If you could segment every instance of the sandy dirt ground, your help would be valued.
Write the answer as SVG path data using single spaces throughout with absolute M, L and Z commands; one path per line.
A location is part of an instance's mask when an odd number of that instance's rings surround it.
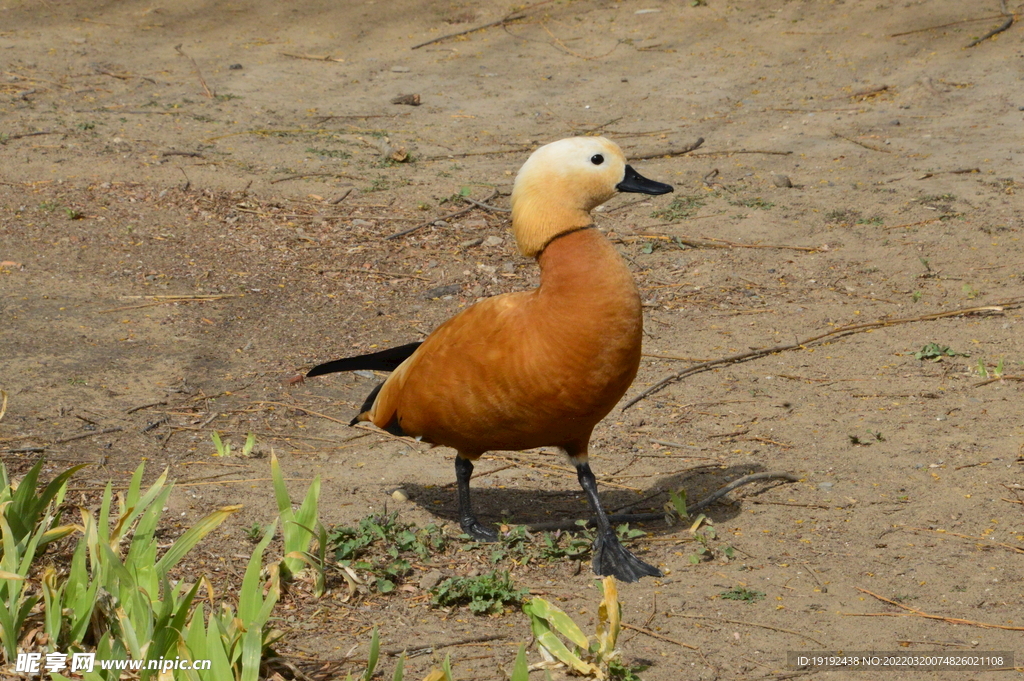
M 687 526 L 651 522 L 633 548 L 667 575 L 621 588 L 626 623 L 620 649 L 646 681 L 788 678 L 810 674 L 786 668 L 787 650 L 1024 652 L 1024 323 L 1024 39 L 1020 24 L 967 48 L 1003 21 L 998 2 L 760 0 L 691 2 L 583 0 L 545 3 L 522 10 L 496 2 L 140 2 L 0 1 L 0 384 L 9 397 L 0 432 L 4 463 L 17 475 L 45 451 L 53 472 L 73 462 L 96 463 L 76 478 L 75 502 L 94 504 L 98 485 L 124 483 L 140 461 L 179 480 L 168 511 L 182 528 L 219 505 L 245 506 L 187 565 L 237 584 L 251 548 L 243 530 L 276 517 L 267 454 L 278 454 L 297 499 L 319 474 L 325 524 L 350 524 L 386 506 L 410 523 L 444 523 L 456 534 L 452 453 L 345 426 L 378 378 L 341 374 L 295 383 L 291 379 L 317 362 L 413 341 L 479 298 L 536 285 L 536 265 L 516 254 L 505 213 L 471 207 L 460 194 L 506 208 L 514 173 L 536 145 L 574 134 L 602 134 L 620 143 L 641 174 L 676 185 L 672 196 L 616 196 L 596 217 L 631 265 L 645 302 L 645 359 L 628 399 L 689 366 L 779 346 L 786 349 L 708 366 L 612 413 L 597 429 L 591 452 L 607 507 L 659 511 L 673 489 L 697 499 L 746 472 L 788 471 L 800 478 L 744 486 L 707 511 L 718 533 L 712 559 L 690 562 L 697 546 Z M 490 617 L 430 608 L 423 577 L 491 569 L 486 554 L 454 542 L 448 552 L 416 567 L 396 594 L 348 596 L 341 580 L 318 602 L 299 586 L 278 607 L 286 654 L 327 676 L 353 667 L 376 625 L 386 648 L 435 646 L 406 665 L 416 679 L 449 653 L 457 679 L 498 679 L 530 635 L 527 619 L 514 608 Z M 482 520 L 527 523 L 582 517 L 586 500 L 556 451 L 486 456 L 473 483 Z M 591 631 L 599 599 L 587 564 L 534 562 L 510 567 L 516 583 L 553 600 Z M 997 672 L 886 672 L 891 679 L 1017 679 L 1021 670 Z M 258 434 L 256 457 L 214 457 L 213 430 L 240 446 L 247 432 Z M 722 598 L 737 586 L 765 594 L 753 603 Z M 416 48 L 419 43 L 492 22 L 490 28 Z M 820 672 L 820 678 L 867 678 L 850 672 Z M 486 634 L 489 642 L 442 647 Z M 418 94 L 420 106 L 391 103 Z

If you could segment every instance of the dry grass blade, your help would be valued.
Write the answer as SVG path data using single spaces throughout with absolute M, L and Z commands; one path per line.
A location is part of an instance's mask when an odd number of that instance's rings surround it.
M 890 150 L 865 143 L 835 131 L 832 131 L 834 136 L 870 150 L 883 153 L 892 153 Z
M 281 55 L 291 58 L 307 60 L 330 62 L 343 62 L 346 60 L 342 58 L 336 58 L 331 55 L 322 56 L 305 54 L 300 54 L 281 52 Z
M 888 37 L 899 37 L 916 33 L 939 29 L 966 23 L 985 21 L 1000 18 L 1001 15 L 993 15 L 991 16 L 981 17 L 973 19 L 966 19 L 928 27 L 892 34 Z
M 210 99 L 214 99 L 215 95 L 208 86 L 197 64 L 193 58 L 185 53 L 182 49 L 182 44 L 179 43 L 174 49 L 182 56 L 186 57 L 190 61 L 203 88 L 206 96 Z
M 825 649 L 826 645 L 818 640 L 805 634 L 793 630 L 755 623 L 722 618 L 694 615 L 688 615 L 671 612 L 667 615 L 671 617 L 706 620 L 735 624 L 754 627 L 796 635 L 811 641 Z
M 981 543 L 1008 549 L 1016 553 L 1024 554 L 1024 547 L 1020 547 L 1014 545 L 987 539 L 983 537 L 976 537 L 969 535 L 951 532 L 945 530 L 914 527 L 904 527 L 907 531 L 924 532 L 930 532 L 957 537 L 970 540 Z
M 0 389 L 0 398 L 2 398 L 2 403 L 0 403 L 0 420 L 1 422 L 6 413 L 8 402 L 8 395 L 6 391 Z
M 623 411 L 670 384 L 685 377 L 712 369 L 718 366 L 744 362 L 781 352 L 804 348 L 809 345 L 818 343 L 828 338 L 837 338 L 891 326 L 987 312 L 1000 312 L 1006 309 L 1018 308 L 1024 305 L 1024 298 L 1009 300 L 991 305 L 965 308 L 916 317 L 884 320 L 842 327 L 829 332 L 798 341 L 792 344 L 776 346 L 737 354 L 693 366 L 665 377 L 627 402 L 622 408 Z
M 997 382 L 1006 381 L 1024 381 L 1024 376 L 1018 376 L 1014 375 L 1008 376 L 1004 375 L 1002 376 L 998 376 L 975 384 L 971 387 L 979 387 Z
M 697 650 L 700 649 L 696 646 L 679 641 L 662 635 L 645 628 L 626 623 L 622 623 L 622 627 L 635 631 L 654 638 L 668 642 L 693 650 Z
M 1015 627 L 936 615 L 931 615 L 889 599 L 862 588 L 856 587 L 858 591 L 869 595 L 879 600 L 907 611 L 907 613 L 844 613 L 844 616 L 913 616 L 943 621 L 953 624 L 960 624 L 985 628 L 991 628 L 1012 631 L 1024 631 L 1024 627 Z

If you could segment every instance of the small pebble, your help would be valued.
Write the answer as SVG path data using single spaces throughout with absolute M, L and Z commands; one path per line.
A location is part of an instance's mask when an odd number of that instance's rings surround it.
M 408 501 L 409 497 L 405 491 L 401 489 L 397 489 L 393 491 L 391 496 L 398 502 L 403 502 Z
M 241 70 L 243 69 L 243 65 L 239 63 L 234 63 L 236 64 L 231 64 L 229 67 L 230 70 Z
M 419 587 L 425 591 L 431 590 L 439 584 L 443 578 L 443 576 L 441 572 L 437 570 L 431 570 L 422 576 L 419 582 Z
M 504 239 L 500 237 L 492 235 L 487 237 L 483 241 L 483 245 L 487 247 L 493 247 L 502 245 L 504 243 Z
M 775 186 L 782 188 L 790 188 L 793 186 L 791 181 L 789 177 L 785 175 L 773 175 L 772 180 Z
M 482 237 L 478 237 L 461 242 L 459 245 L 460 248 L 467 248 L 477 246 L 483 243 L 484 239 Z
M 391 72 L 400 73 L 407 73 L 411 70 L 409 67 L 401 66 L 395 66 L 391 68 Z

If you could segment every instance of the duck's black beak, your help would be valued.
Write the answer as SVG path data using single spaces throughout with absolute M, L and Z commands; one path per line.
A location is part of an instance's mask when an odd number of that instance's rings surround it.
M 630 165 L 626 165 L 624 179 L 615 187 L 618 191 L 623 192 L 642 193 L 646 194 L 659 195 L 669 193 L 674 191 L 673 186 L 645 178 L 633 169 Z

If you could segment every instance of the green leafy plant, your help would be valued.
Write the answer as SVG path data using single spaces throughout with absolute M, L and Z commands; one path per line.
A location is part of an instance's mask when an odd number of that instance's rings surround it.
M 685 489 L 681 489 L 677 491 L 671 490 L 668 491 L 670 508 L 681 520 L 689 517 L 687 502 L 687 497 Z
M 951 357 L 955 357 L 960 356 L 965 357 L 969 357 L 970 353 L 961 353 L 953 351 L 949 346 L 941 346 L 935 343 L 928 343 L 920 350 L 914 353 L 914 357 L 919 360 L 924 360 L 939 361 L 946 356 Z
M 726 561 L 731 560 L 734 556 L 734 550 L 730 545 L 720 549 L 712 542 L 718 538 L 717 532 L 710 520 L 704 514 L 700 514 L 695 519 L 689 530 L 697 544 L 695 551 L 689 558 L 690 563 L 695 565 L 704 560 L 713 560 L 717 555 Z
M 442 607 L 468 605 L 471 612 L 478 614 L 499 613 L 503 611 L 504 605 L 519 603 L 528 595 L 528 590 L 515 588 L 508 571 L 496 570 L 476 577 L 453 577 L 445 580 L 432 589 L 432 603 Z
M 545 532 L 542 536 L 542 543 L 539 552 L 541 558 L 548 561 L 555 561 L 567 559 L 574 560 L 582 560 L 589 555 L 592 549 L 593 537 L 586 533 L 555 533 Z
M 563 663 L 575 673 L 603 678 L 614 662 L 618 661 L 620 654 L 616 646 L 621 627 L 621 606 L 618 600 L 617 585 L 614 577 L 605 577 L 599 584 L 602 591 L 602 600 L 598 608 L 597 630 L 593 639 L 587 637 L 576 623 L 563 611 L 541 597 L 534 597 L 522 608 L 530 618 L 532 632 L 542 655 L 548 661 L 557 661 Z
M 334 158 L 347 159 L 351 157 L 351 153 L 344 150 L 314 148 L 316 147 L 310 147 L 305 150 L 308 153 L 323 157 Z
M 302 503 L 297 510 L 293 509 L 277 456 L 271 452 L 271 475 L 280 518 L 284 547 L 284 558 L 282 562 L 283 578 L 289 578 L 305 564 L 309 564 L 306 555 L 317 533 L 316 529 L 319 523 L 318 508 L 320 492 L 320 477 L 316 476 L 310 486 Z
M 677 221 L 694 216 L 706 202 L 705 197 L 698 195 L 678 196 L 664 208 L 652 212 L 651 217 L 660 218 L 667 221 Z
M 125 492 L 114 498 L 110 483 L 105 487 L 97 514 L 81 509 L 82 526 L 56 526 L 67 481 L 81 466 L 64 471 L 45 487 L 37 484 L 40 461 L 16 487 L 8 481 L 6 470 L 0 465 L 0 476 L 5 484 L 0 494 L 0 530 L 4 552 L 0 564 L 5 577 L 0 580 L 0 629 L 5 653 L 9 660 L 28 615 L 42 597 L 42 630 L 47 636 L 48 651 L 81 651 L 88 640 L 99 658 L 115 660 L 133 659 L 143 661 L 140 680 L 152 678 L 159 672 L 144 668 L 152 660 L 173 655 L 201 582 L 171 584 L 168 573 L 203 538 L 241 507 L 233 506 L 217 509 L 185 532 L 157 559 L 156 528 L 172 487 L 166 484 L 166 471 L 144 491 L 141 486 L 144 465 L 138 466 Z M 23 587 L 42 546 L 77 530 L 83 533 L 76 546 L 66 576 L 61 580 L 53 566 L 42 567 L 38 594 L 28 595 Z M 87 677 L 89 681 L 117 678 L 117 671 L 107 670 Z M 8 514 L 17 511 L 20 519 L 12 527 Z M 26 523 L 35 523 L 31 532 L 25 535 Z
M 519 564 L 528 563 L 535 553 L 533 549 L 533 538 L 525 526 L 519 525 L 510 527 L 508 531 L 499 533 L 499 541 L 495 543 L 482 544 L 481 546 L 491 548 L 490 559 L 493 564 L 506 559 Z
M 766 593 L 739 586 L 737 586 L 729 590 L 720 593 L 719 597 L 726 600 L 737 600 L 752 603 L 765 599 Z
M 213 607 L 207 617 L 202 604 L 194 610 L 187 628 L 177 642 L 177 655 L 190 661 L 211 660 L 209 673 L 198 675 L 203 680 L 233 679 L 237 681 L 258 681 L 261 659 L 274 656 L 271 646 L 284 635 L 269 626 L 270 615 L 281 594 L 279 563 L 273 563 L 267 568 L 266 596 L 261 582 L 262 560 L 266 549 L 276 532 L 276 522 L 266 526 L 261 540 L 250 557 L 239 592 L 237 611 L 225 602 Z
M 355 680 L 350 673 L 346 677 L 346 681 L 370 681 L 376 673 L 376 669 L 380 656 L 380 648 L 378 630 L 374 628 L 371 637 L 366 668 Z M 446 656 L 441 669 L 434 668 L 423 681 L 452 681 L 450 656 Z M 392 677 L 393 681 L 404 681 L 404 671 L 405 655 L 403 654 L 398 660 Z M 509 681 L 528 681 L 528 669 L 526 675 L 518 677 L 514 673 Z
M 774 207 L 774 203 L 758 197 L 757 198 L 747 199 L 737 199 L 728 201 L 731 205 L 751 208 L 763 210 L 769 210 Z
M 222 457 L 231 457 L 232 451 L 230 441 L 223 439 L 217 431 L 212 431 L 211 438 L 215 447 L 215 456 Z M 256 444 L 256 434 L 250 432 L 247 436 L 246 440 L 241 450 L 241 456 L 247 458 L 251 456 Z
M 859 218 L 860 214 L 858 211 L 850 209 L 834 209 L 826 212 L 825 216 L 826 222 L 830 223 L 845 224 L 852 224 Z
M 609 678 L 615 681 L 642 681 L 638 673 L 647 669 L 648 665 L 627 666 L 620 660 L 616 659 L 609 662 L 608 666 Z
M 324 543 L 339 564 L 372 573 L 375 587 L 381 593 L 390 593 L 411 570 L 411 558 L 422 560 L 445 549 L 447 540 L 441 528 L 433 524 L 420 528 L 401 521 L 397 512 L 375 514 L 362 519 L 357 527 L 339 526 L 324 535 Z

